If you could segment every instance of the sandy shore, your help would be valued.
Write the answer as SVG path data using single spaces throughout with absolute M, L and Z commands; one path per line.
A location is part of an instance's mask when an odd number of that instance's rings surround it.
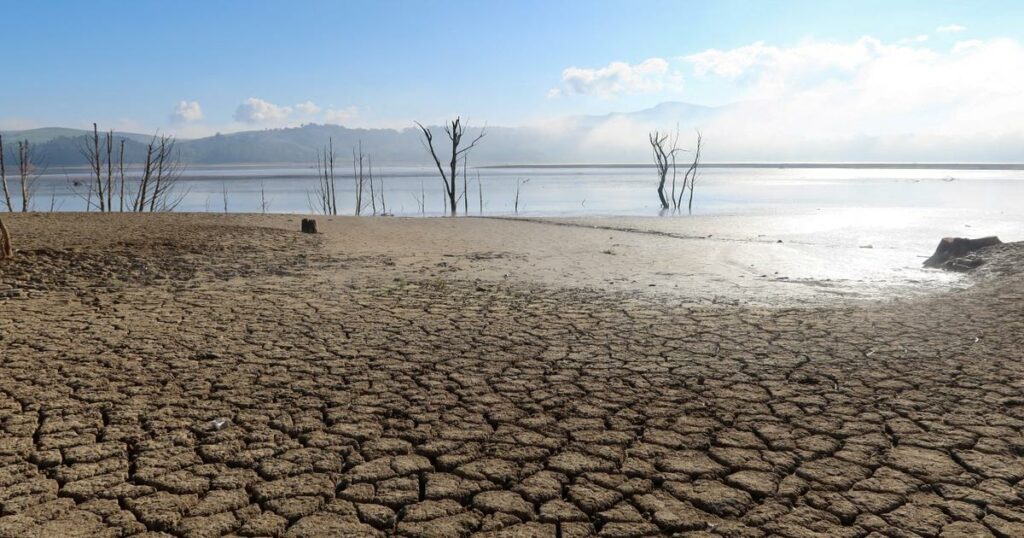
M 0 536 L 362 536 L 377 535 L 637 536 L 670 533 L 698 536 L 1024 536 L 1024 274 L 992 270 L 982 279 L 886 270 L 894 252 L 847 245 L 830 250 L 760 233 L 718 238 L 711 224 L 697 219 L 689 234 L 618 221 L 517 222 L 495 219 L 323 219 L 319 236 L 298 234 L 298 216 L 114 215 L 5 215 L 20 253 L 0 268 Z M 827 279 L 834 265 L 849 271 L 842 279 Z M 867 260 L 861 270 L 849 270 L 849 259 Z M 1020 256 L 1013 245 L 1000 255 Z

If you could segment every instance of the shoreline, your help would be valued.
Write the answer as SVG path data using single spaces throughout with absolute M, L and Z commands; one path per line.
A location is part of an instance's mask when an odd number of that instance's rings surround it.
M 860 234 L 820 232 L 816 235 L 793 235 L 796 223 L 812 216 L 797 214 L 784 217 L 761 215 L 712 216 L 675 219 L 623 217 L 552 218 L 467 216 L 458 218 L 316 216 L 324 255 L 388 261 L 388 265 L 347 266 L 333 275 L 339 281 L 385 278 L 454 280 L 641 294 L 682 304 L 722 304 L 783 307 L 814 306 L 907 299 L 960 288 L 970 283 L 960 275 L 919 267 L 934 245 L 932 240 L 865 245 Z M 75 213 L 12 215 L 16 248 L 49 248 L 47 242 L 22 233 L 20 221 L 36 219 L 72 231 L 77 223 L 140 223 L 160 234 L 159 228 L 180 220 L 210 226 L 257 226 L 291 232 L 303 216 L 291 214 L 248 214 L 182 213 L 155 215 Z M 888 227 L 872 233 L 884 236 Z
M 738 168 L 761 169 L 874 169 L 899 170 L 1024 170 L 1024 163 L 916 163 L 882 162 L 851 163 L 847 162 L 781 162 L 777 163 L 763 162 L 700 162 L 700 168 Z M 489 169 L 553 169 L 576 168 L 586 169 L 595 168 L 626 169 L 654 169 L 656 165 L 648 163 L 614 163 L 610 164 L 562 163 L 518 163 L 516 164 L 483 165 L 476 168 Z

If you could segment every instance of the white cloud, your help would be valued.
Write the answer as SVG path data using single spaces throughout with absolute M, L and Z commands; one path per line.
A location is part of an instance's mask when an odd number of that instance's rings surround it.
M 184 123 L 195 122 L 202 120 L 204 116 L 200 104 L 196 101 L 183 101 L 185 100 L 179 102 L 172 113 L 172 121 Z
M 918 35 L 913 37 L 905 38 L 898 41 L 897 44 L 904 44 L 921 43 L 927 41 L 930 36 L 922 34 L 923 35 Z
M 332 108 L 327 110 L 324 114 L 325 120 L 330 123 L 339 123 L 337 124 L 347 123 L 359 117 L 359 109 L 354 106 L 349 106 L 347 107 L 338 109 Z
M 711 49 L 683 57 L 693 66 L 697 76 L 710 75 L 741 82 L 755 82 L 762 95 L 783 92 L 807 80 L 819 80 L 824 76 L 851 76 L 875 58 L 894 49 L 871 37 L 864 37 L 852 43 L 840 43 L 807 41 L 792 47 L 778 47 L 759 42 L 728 50 Z M 925 50 L 905 48 L 906 51 Z
M 968 29 L 966 27 L 958 24 L 951 24 L 936 28 L 936 32 L 943 33 L 953 33 L 962 32 Z
M 682 84 L 682 75 L 677 71 L 671 70 L 669 62 L 661 58 L 650 58 L 638 64 L 630 64 L 623 62 L 613 62 L 604 67 L 593 69 L 589 68 L 569 67 L 562 72 L 562 87 L 549 90 L 548 97 L 557 97 L 570 94 L 593 95 L 606 98 L 625 93 L 647 93 L 680 88 Z
M 973 48 L 979 47 L 984 45 L 984 42 L 980 40 L 964 40 L 956 43 L 952 50 L 953 54 L 959 54 L 969 50 Z
M 234 116 L 234 120 L 245 123 L 281 123 L 286 121 L 292 112 L 292 107 L 286 106 L 279 106 L 259 98 L 251 97 L 237 107 Z
M 1024 140 L 1024 104 L 1018 97 L 1024 93 L 1024 45 L 1013 39 L 959 42 L 944 50 L 929 48 L 918 42 L 890 45 L 868 36 L 853 42 L 806 42 L 790 47 L 775 47 L 757 43 L 730 50 L 710 50 L 687 56 L 698 75 L 718 79 L 739 88 L 745 99 L 705 127 L 708 134 L 716 130 L 720 145 L 746 148 L 741 153 L 769 153 L 756 158 L 792 159 L 792 151 L 802 152 L 803 158 L 845 158 L 856 153 L 873 153 L 875 158 L 953 160 L 965 158 L 963 153 L 987 140 Z
M 849 41 L 807 41 L 788 46 L 775 46 L 760 42 L 725 50 L 706 50 L 684 57 L 690 67 L 688 88 L 709 88 L 735 98 L 732 104 L 708 112 L 690 113 L 686 107 L 636 115 L 612 115 L 579 136 L 581 152 L 607 160 L 636 160 L 646 158 L 645 133 L 655 129 L 672 129 L 677 123 L 684 134 L 698 126 L 708 142 L 707 160 L 770 161 L 876 160 L 883 161 L 1018 161 L 1024 139 L 1024 55 L 1024 44 L 1015 39 L 969 40 L 935 47 L 922 40 L 901 44 L 865 37 Z
M 322 109 L 317 105 L 311 101 L 308 100 L 304 102 L 295 105 L 295 109 L 301 113 L 310 116 L 318 114 Z

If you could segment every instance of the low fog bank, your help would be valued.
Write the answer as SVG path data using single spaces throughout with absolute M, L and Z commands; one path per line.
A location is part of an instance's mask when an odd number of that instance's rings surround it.
M 895 119 L 887 124 L 871 117 L 841 118 L 846 112 L 788 115 L 786 102 L 761 102 L 712 107 L 672 102 L 641 111 L 593 116 L 572 116 L 520 127 L 487 126 L 487 135 L 471 154 L 471 166 L 529 163 L 543 164 L 572 163 L 588 164 L 645 163 L 650 161 L 649 131 L 678 130 L 682 148 L 690 148 L 699 129 L 705 138 L 704 162 L 861 162 L 912 163 L 917 162 L 1012 163 L 1021 161 L 1024 133 L 1018 127 L 988 128 L 969 122 L 956 130 L 946 127 L 916 133 L 902 130 Z M 331 139 L 342 158 L 359 143 L 379 164 L 432 164 L 418 129 L 356 129 L 335 125 L 308 124 L 300 127 L 240 132 L 179 141 L 183 161 L 190 164 L 314 163 L 316 152 Z M 3 134 L 8 141 L 32 138 L 36 153 L 49 166 L 74 166 L 86 164 L 79 148 L 86 132 L 69 129 L 40 129 Z M 125 133 L 127 160 L 139 163 L 145 156 L 146 135 Z M 483 126 L 471 124 L 466 136 L 475 136 Z M 14 144 L 6 144 L 9 162 L 13 162 Z

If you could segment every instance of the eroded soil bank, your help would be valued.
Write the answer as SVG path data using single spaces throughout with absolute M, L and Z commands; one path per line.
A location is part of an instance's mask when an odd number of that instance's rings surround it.
M 411 227 L 390 254 L 371 243 L 373 221 L 327 225 L 322 236 L 299 235 L 297 217 L 21 215 L 9 219 L 19 256 L 0 265 L 0 536 L 367 536 L 377 534 L 448 536 L 489 533 L 523 536 L 633 536 L 675 532 L 705 536 L 1024 536 L 1024 437 L 1024 277 L 1003 270 L 972 287 L 903 301 L 792 308 L 688 306 L 674 296 L 575 288 L 513 277 L 459 276 L 458 264 L 509 264 L 506 251 L 478 247 L 456 229 L 453 241 L 474 258 L 429 259 Z M 407 221 L 409 227 L 452 226 L 440 221 Z M 530 258 L 512 249 L 517 266 L 529 268 Z

